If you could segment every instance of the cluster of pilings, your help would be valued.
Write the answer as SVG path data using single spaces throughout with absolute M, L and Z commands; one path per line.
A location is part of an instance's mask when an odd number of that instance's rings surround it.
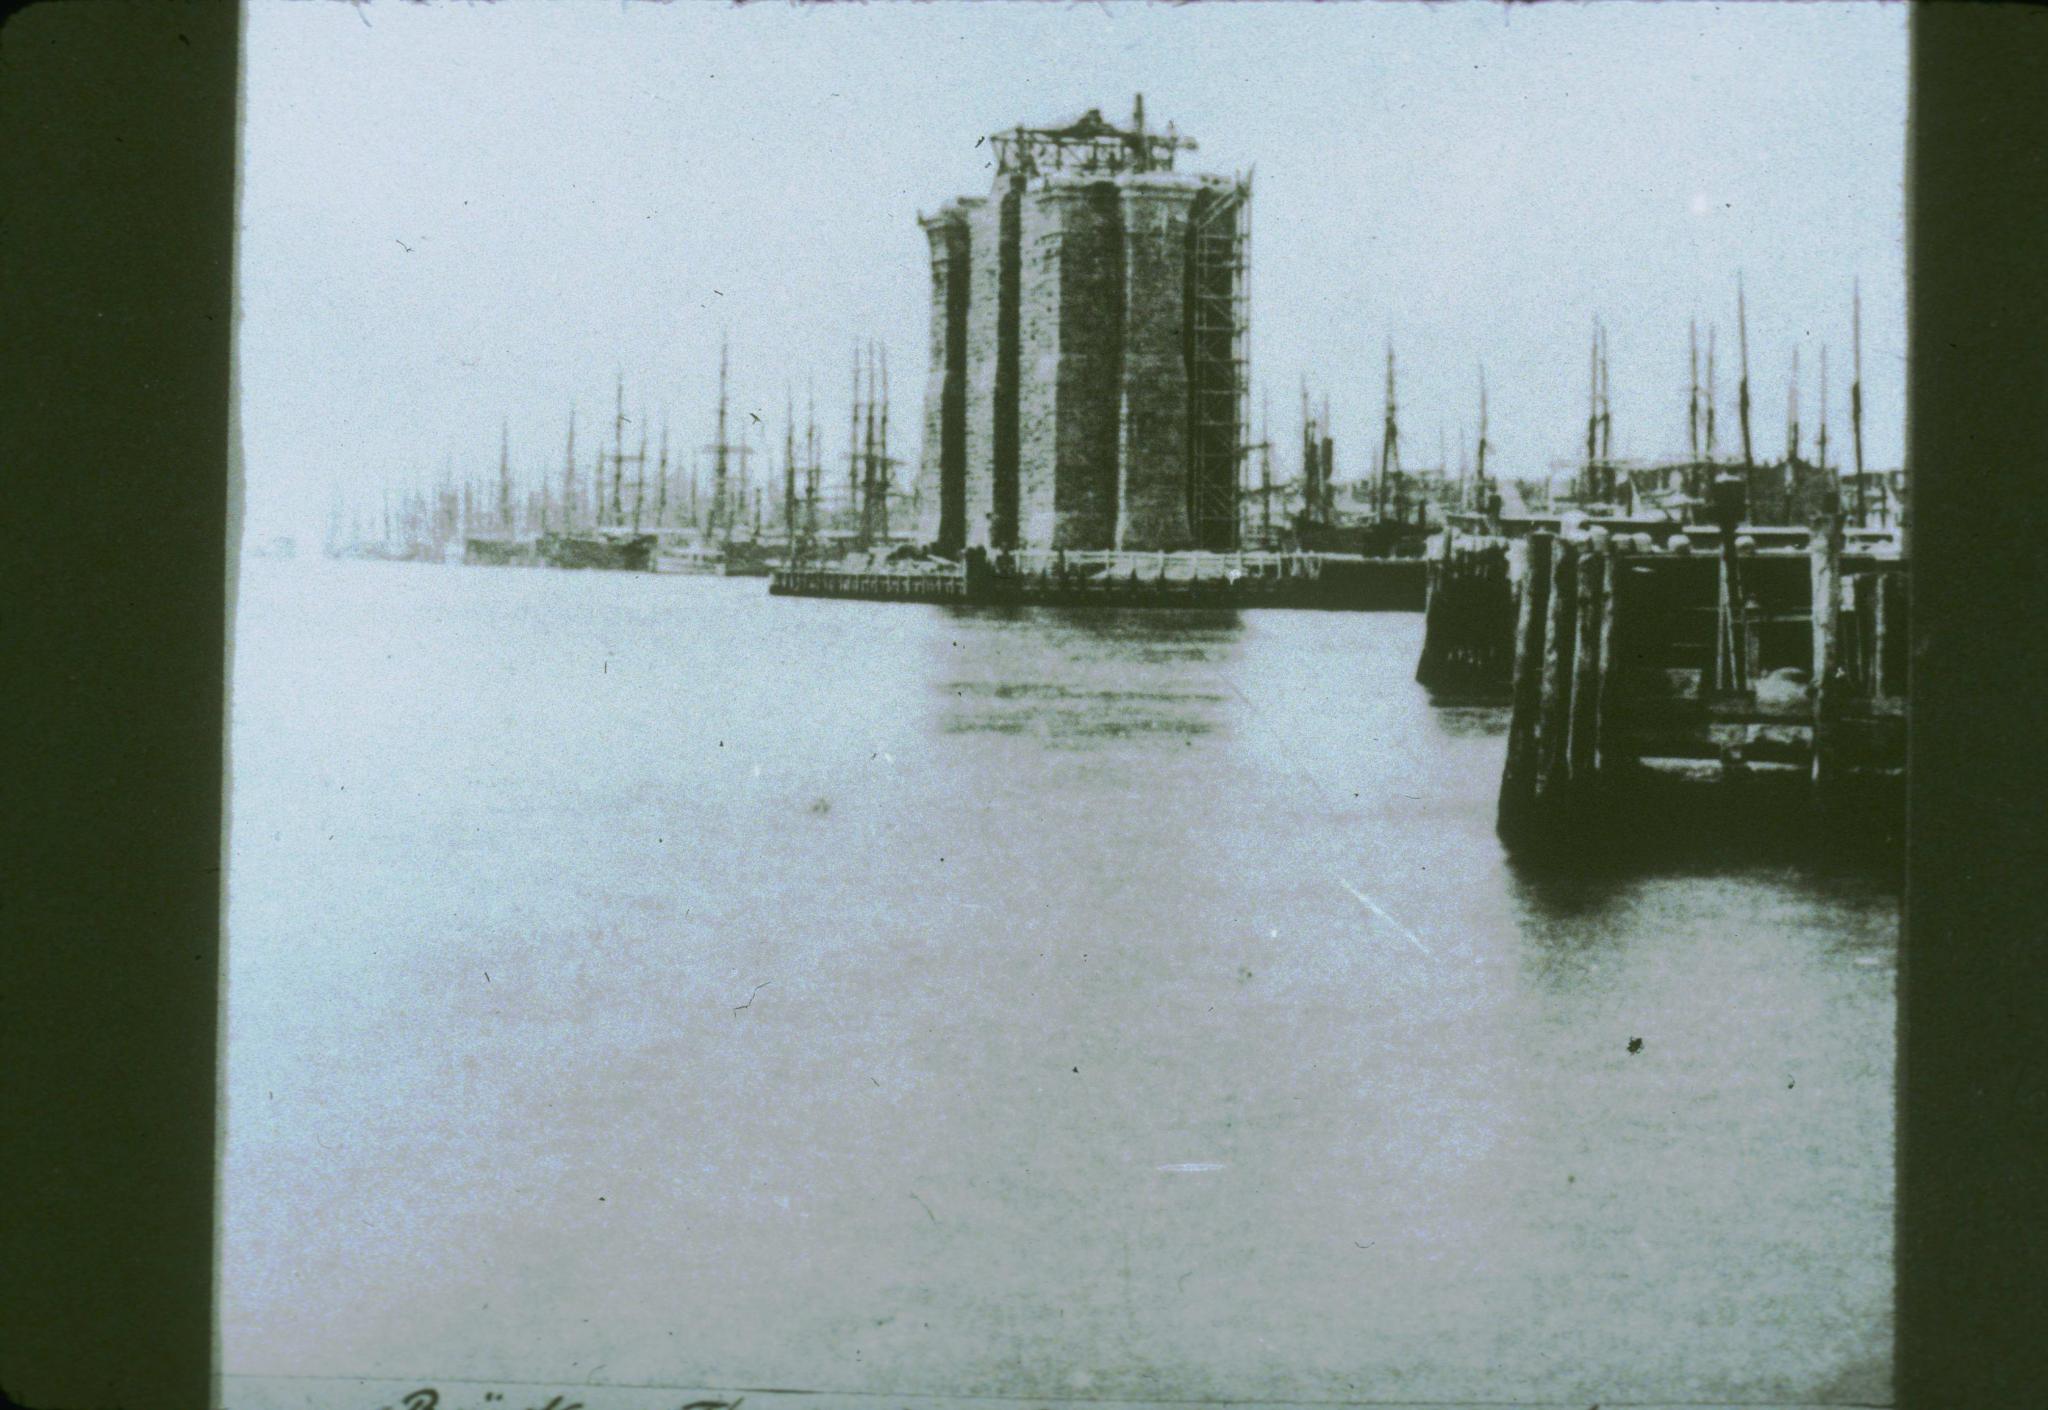
M 1790 787 L 1788 796 L 1825 807 L 1851 794 L 1894 804 L 1904 763 L 1905 563 L 1894 553 L 1844 553 L 1840 520 L 1829 516 L 1815 526 L 1804 549 L 1763 549 L 1737 535 L 1712 554 L 1694 553 L 1683 535 L 1661 548 L 1644 535 L 1535 533 L 1516 546 L 1511 715 L 1499 800 L 1498 830 L 1518 850 L 1582 838 L 1596 822 L 1625 822 L 1633 785 L 1679 777 L 1740 790 L 1767 778 Z
M 1446 528 L 1435 542 L 1426 567 L 1425 636 L 1415 679 L 1435 696 L 1491 696 L 1505 693 L 1510 685 L 1516 608 L 1509 539 L 1497 536 L 1463 536 Z

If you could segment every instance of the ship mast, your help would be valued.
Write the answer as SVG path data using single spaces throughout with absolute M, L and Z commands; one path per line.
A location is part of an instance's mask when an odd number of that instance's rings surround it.
M 1828 410 L 1827 346 L 1824 342 L 1820 351 L 1819 396 L 1819 426 L 1817 444 L 1818 467 L 1825 474 L 1828 469 L 1827 453 L 1828 439 Z
M 1386 350 L 1386 372 L 1384 422 L 1381 452 L 1381 476 L 1383 485 L 1388 476 L 1392 477 L 1394 499 L 1393 516 L 1398 522 L 1405 517 L 1405 492 L 1399 458 L 1399 439 L 1397 415 L 1394 350 L 1390 340 Z
M 1306 375 L 1301 380 L 1302 474 L 1301 473 L 1304 518 L 1311 523 L 1318 522 L 1321 497 L 1317 464 L 1320 450 L 1320 438 L 1312 410 Z
M 1707 352 L 1704 420 L 1705 456 L 1707 464 L 1711 466 L 1715 462 L 1717 453 L 1716 393 L 1717 387 L 1716 362 L 1716 325 L 1710 324 Z
M 665 409 L 663 419 L 659 451 L 657 485 L 657 503 L 655 528 L 660 529 L 666 527 L 667 521 L 670 476 L 668 452 L 669 432 L 667 413 Z
M 1689 319 L 1689 371 L 1688 434 L 1690 460 L 1697 465 L 1701 456 L 1701 393 L 1699 377 L 1699 352 L 1697 336 L 1697 319 Z
M 1748 371 L 1746 331 L 1746 309 L 1741 275 L 1738 271 L 1738 317 L 1739 361 L 1738 407 L 1743 450 L 1743 463 L 1745 470 L 1754 464 L 1750 427 L 1750 408 L 1751 404 Z
M 807 373 L 807 419 L 805 445 L 805 498 L 804 537 L 807 542 L 815 538 L 819 528 L 817 506 L 820 487 L 821 469 L 817 429 L 814 386 Z
M 1478 433 L 1474 479 L 1480 510 L 1484 511 L 1486 505 L 1488 432 L 1488 410 L 1486 382 L 1483 361 L 1478 368 L 1479 390 Z
M 1319 475 L 1318 482 L 1320 497 L 1320 521 L 1326 524 L 1334 522 L 1334 439 L 1328 392 L 1324 393 L 1317 424 L 1320 432 L 1318 459 Z
M 734 523 L 745 523 L 751 515 L 755 538 L 759 537 L 759 492 L 752 482 L 750 466 L 753 454 L 752 440 L 753 432 L 748 420 L 741 420 L 737 448 L 733 519 Z
M 640 421 L 640 433 L 638 449 L 634 459 L 636 466 L 636 491 L 632 521 L 632 530 L 637 535 L 640 531 L 644 507 L 646 484 L 647 438 L 647 419 L 643 405 Z
M 1612 427 L 1611 382 L 1607 337 L 1603 324 L 1599 331 L 1600 401 L 1600 457 L 1606 473 L 1605 493 L 1612 495 Z
M 624 523 L 624 515 L 621 495 L 623 467 L 625 460 L 623 448 L 623 428 L 625 421 L 623 414 L 623 379 L 620 371 L 616 384 L 615 423 L 615 444 L 612 459 L 612 489 L 609 521 L 614 527 Z
M 1585 456 L 1584 491 L 1590 498 L 1594 492 L 1600 412 L 1600 389 L 1599 385 L 1600 367 L 1599 324 L 1596 316 L 1593 327 L 1589 358 L 1589 408 L 1585 436 Z
M 860 393 L 860 346 L 857 340 L 853 347 L 849 420 L 848 482 L 847 508 L 849 525 L 858 531 L 862 510 L 860 486 L 861 482 L 860 437 L 861 414 Z
M 793 394 L 786 381 L 785 390 L 784 496 L 785 548 L 792 556 L 797 537 L 797 496 L 796 479 L 797 471 L 794 447 Z
M 876 470 L 876 495 L 878 535 L 885 543 L 890 533 L 889 500 L 893 479 L 893 463 L 890 458 L 888 435 L 890 401 L 886 343 L 879 346 L 880 384 L 879 455 Z
M 866 347 L 867 369 L 867 395 L 863 410 L 863 451 L 861 469 L 860 523 L 858 545 L 864 552 L 874 543 L 875 491 L 877 474 L 876 455 L 876 424 L 874 348 L 871 340 Z
M 579 497 L 576 474 L 575 449 L 575 409 L 572 401 L 569 418 L 563 477 L 563 510 L 565 531 L 572 531 L 575 526 L 576 511 Z
M 498 515 L 500 533 L 509 538 L 513 533 L 511 472 L 509 466 L 509 420 L 501 421 L 501 450 L 499 472 Z
M 1788 401 L 1787 444 L 1787 464 L 1796 465 L 1799 459 L 1801 444 L 1801 428 L 1799 411 L 1800 357 L 1799 347 L 1796 343 L 1792 351 L 1791 377 Z
M 1867 523 L 1867 506 L 1861 419 L 1862 403 L 1860 341 L 1860 280 L 1852 284 L 1852 379 L 1850 401 L 1856 482 L 1855 511 L 1859 527 Z
M 712 451 L 714 458 L 711 508 L 707 532 L 716 538 L 727 532 L 728 460 L 727 431 L 728 392 L 728 344 L 722 335 L 719 371 L 719 393 L 716 414 L 716 433 Z

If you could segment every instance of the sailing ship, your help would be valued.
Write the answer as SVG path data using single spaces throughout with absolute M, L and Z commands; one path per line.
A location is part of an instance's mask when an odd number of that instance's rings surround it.
M 1395 352 L 1390 342 L 1386 354 L 1382 434 L 1369 475 L 1345 485 L 1338 479 L 1328 397 L 1313 406 L 1305 379 L 1302 388 L 1302 429 L 1300 499 L 1285 546 L 1307 552 L 1354 555 L 1372 559 L 1420 557 L 1430 533 L 1440 526 L 1447 503 L 1448 475 L 1444 466 L 1422 471 L 1405 469 L 1398 414 Z M 1270 524 L 1270 452 L 1262 461 L 1261 519 Z
M 573 408 L 564 471 L 564 526 L 560 531 L 541 534 L 537 546 L 542 563 L 560 568 L 648 571 L 653 567 L 656 538 L 641 525 L 645 503 L 647 452 L 646 417 L 641 415 L 638 448 L 630 454 L 626 450 L 623 375 L 616 382 L 613 446 L 608 452 L 600 443 L 593 462 L 590 523 L 580 528 L 575 523 L 580 496 L 577 492 Z M 625 469 L 629 464 L 635 468 L 634 496 L 630 517 L 624 503 Z M 607 500 L 607 468 L 609 472 L 609 496 Z

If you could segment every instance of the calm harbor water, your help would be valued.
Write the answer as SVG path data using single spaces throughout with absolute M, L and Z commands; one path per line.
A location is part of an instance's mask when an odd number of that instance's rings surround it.
M 1504 713 L 1432 709 L 1412 682 L 1417 616 L 1007 612 L 769 599 L 758 581 L 352 563 L 248 561 L 235 625 L 221 1332 L 226 1372 L 1118 1399 L 1873 1403 L 1889 1398 L 1896 893 L 1883 880 L 1704 862 L 1565 881 L 1511 868 L 1491 834 Z

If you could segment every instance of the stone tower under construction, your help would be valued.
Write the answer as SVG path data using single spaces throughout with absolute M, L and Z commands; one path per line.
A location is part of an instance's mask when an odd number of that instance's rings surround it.
M 996 175 L 989 195 L 956 199 L 920 221 L 931 243 L 931 343 L 921 475 L 927 538 L 952 554 L 966 547 L 1144 551 L 1235 548 L 1247 422 L 1249 179 L 1176 172 L 1175 156 L 1195 145 L 1172 130 L 1148 131 L 1140 97 L 1128 127 L 1118 128 L 1092 110 L 1064 129 L 1019 128 L 990 136 Z

